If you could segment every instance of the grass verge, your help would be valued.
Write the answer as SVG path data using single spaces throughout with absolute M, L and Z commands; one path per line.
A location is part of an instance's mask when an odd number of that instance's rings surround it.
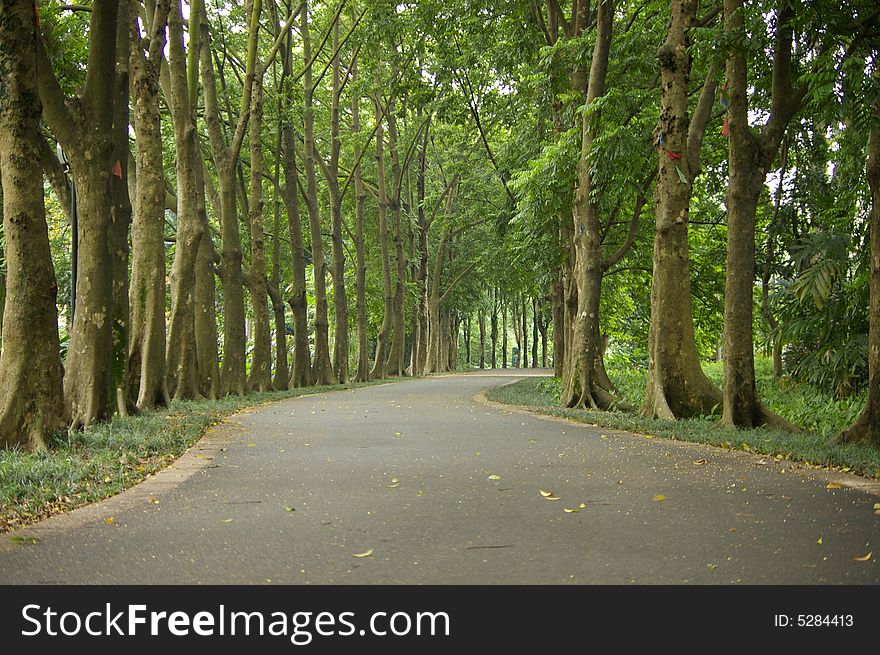
M 4 532 L 80 506 L 112 496 L 136 484 L 169 465 L 204 434 L 208 428 L 220 422 L 227 416 L 245 408 L 303 395 L 327 391 L 361 387 L 391 381 L 385 380 L 366 383 L 302 388 L 287 391 L 251 394 L 243 397 L 231 396 L 212 401 L 174 403 L 170 408 L 145 412 L 128 418 L 116 417 L 111 421 L 93 426 L 89 430 L 58 434 L 46 453 L 28 453 L 12 450 L 0 450 L 0 532 Z
M 827 430 L 807 429 L 799 433 L 762 429 L 737 429 L 719 425 L 717 417 L 702 417 L 686 420 L 668 421 L 645 418 L 635 413 L 623 412 L 607 412 L 564 408 L 559 405 L 561 385 L 559 380 L 552 378 L 530 378 L 511 384 L 489 390 L 485 395 L 489 400 L 505 404 L 521 406 L 535 412 L 569 419 L 573 421 L 676 440 L 708 444 L 726 449 L 738 449 L 800 462 L 812 467 L 834 469 L 880 479 L 880 449 L 864 444 L 832 444 Z M 640 387 L 630 378 L 626 387 L 621 389 L 623 397 L 637 407 L 641 400 L 634 390 Z M 645 389 L 643 376 L 640 389 Z M 789 390 L 781 393 L 791 394 L 795 392 Z

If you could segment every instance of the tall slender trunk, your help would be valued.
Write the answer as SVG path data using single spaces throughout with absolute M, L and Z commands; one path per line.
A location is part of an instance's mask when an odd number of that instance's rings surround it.
M 502 342 L 501 355 L 501 364 L 502 368 L 507 369 L 507 303 L 505 295 L 502 291 L 501 298 L 501 317 L 502 321 L 501 338 Z
M 3 228 L 8 279 L 3 314 L 2 348 L 0 352 L 0 447 L 18 447 L 26 449 L 43 449 L 54 432 L 63 428 L 65 421 L 56 304 L 57 286 L 52 262 L 44 204 L 43 177 L 39 157 L 41 106 L 37 86 L 37 62 L 38 34 L 33 3 L 28 0 L 3 0 L 0 4 L 0 44 L 0 68 L 3 72 L 3 91 L 0 95 L 0 186 L 3 190 Z
M 248 2 L 249 14 L 246 68 L 239 116 L 231 142 L 227 145 L 221 129 L 216 77 L 214 73 L 210 47 L 201 48 L 203 86 L 205 90 L 205 120 L 216 166 L 220 199 L 221 239 L 220 268 L 223 291 L 223 356 L 220 374 L 221 393 L 242 395 L 246 394 L 246 355 L 245 312 L 242 263 L 242 252 L 236 196 L 236 184 L 237 164 L 249 118 L 257 57 L 258 27 L 262 4 L 261 0 Z
M 381 107 L 377 99 L 375 103 L 375 119 L 379 124 L 376 134 L 376 148 L 379 231 L 380 254 L 382 261 L 383 299 L 383 320 L 377 337 L 377 341 L 374 365 L 370 375 L 374 379 L 380 379 L 386 377 L 386 361 L 388 356 L 389 338 L 392 327 L 393 311 L 393 296 L 391 276 L 390 257 L 388 245 L 388 234 L 387 215 L 389 203 L 386 188 L 384 154 L 384 130 L 381 124 L 383 119 Z
M 251 99 L 251 117 L 249 121 L 251 171 L 249 208 L 250 246 L 251 254 L 250 277 L 250 291 L 253 314 L 253 324 L 254 343 L 248 385 L 250 389 L 263 392 L 272 390 L 272 369 L 271 334 L 269 321 L 268 298 L 263 221 L 263 195 L 262 184 L 263 170 L 261 133 L 263 114 L 263 82 L 261 76 L 255 76 Z
M 131 238 L 132 244 L 132 267 L 129 303 L 131 312 L 128 355 L 129 393 L 140 410 L 159 405 L 167 405 L 170 399 L 165 381 L 166 364 L 165 351 L 166 264 L 164 242 L 164 224 L 165 192 L 162 162 L 162 143 L 159 92 L 159 69 L 161 53 L 165 43 L 165 30 L 170 0 L 159 1 L 151 21 L 149 55 L 145 57 L 136 15 L 130 16 L 129 27 L 132 33 L 130 80 L 134 111 L 136 186 Z
M 399 376 L 404 375 L 405 317 L 405 306 L 406 260 L 404 255 L 401 210 L 402 172 L 398 148 L 397 120 L 394 111 L 393 99 L 387 112 L 387 119 L 390 151 L 392 164 L 392 184 L 393 192 L 390 198 L 390 207 L 392 219 L 392 230 L 396 267 L 396 278 L 392 306 L 393 315 L 391 344 L 389 350 L 388 374 Z
M 288 363 L 288 351 L 286 335 L 286 314 L 284 300 L 281 294 L 281 221 L 280 217 L 282 199 L 280 191 L 280 185 L 281 165 L 283 156 L 282 145 L 282 138 L 284 102 L 283 95 L 278 95 L 276 111 L 279 120 L 276 126 L 275 157 L 273 176 L 273 230 L 272 253 L 272 285 L 275 291 L 269 295 L 272 299 L 274 318 L 275 362 L 273 381 L 273 387 L 277 390 L 287 390 L 289 386 L 290 373 Z
M 497 369 L 497 353 L 498 349 L 497 345 L 498 339 L 498 292 L 497 288 L 493 288 L 493 300 L 492 313 L 490 319 L 490 338 L 492 346 L 491 353 L 491 369 Z
M 349 379 L 349 348 L 348 303 L 345 285 L 345 255 L 343 241 L 342 195 L 339 188 L 340 130 L 340 98 L 342 91 L 339 54 L 339 21 L 333 24 L 333 50 L 336 55 L 332 62 L 332 88 L 330 114 L 330 160 L 326 170 L 328 174 L 326 179 L 329 191 L 331 215 L 332 269 L 334 300 L 334 311 L 335 333 L 333 356 L 333 366 L 338 383 L 346 383 Z
M 198 364 L 197 360 L 195 282 L 198 251 L 205 227 L 198 212 L 198 169 L 201 165 L 197 158 L 196 131 L 187 82 L 186 62 L 183 44 L 183 20 L 180 0 L 175 0 L 168 19 L 169 48 L 169 65 L 171 76 L 171 109 L 175 133 L 177 188 L 177 229 L 175 255 L 171 273 L 172 303 L 166 358 L 168 367 L 167 378 L 168 388 L 176 401 L 201 397 L 198 381 Z
M 465 315 L 462 321 L 462 325 L 464 333 L 465 349 L 465 358 L 466 368 L 471 369 L 471 319 L 470 315 Z
M 575 259 L 572 274 L 577 290 L 577 310 L 573 317 L 572 338 L 566 353 L 566 365 L 563 372 L 564 383 L 563 404 L 572 407 L 607 407 L 608 403 L 594 383 L 594 365 L 598 344 L 599 307 L 601 298 L 602 266 L 601 238 L 599 226 L 599 208 L 593 196 L 594 184 L 591 171 L 593 163 L 590 159 L 593 141 L 598 131 L 598 111 L 584 111 L 582 117 L 582 141 L 581 154 L 578 164 L 578 179 L 575 197 L 573 237 Z M 604 93 L 613 22 L 613 3 L 609 0 L 599 0 L 596 24 L 596 39 L 591 64 L 586 104 L 589 109 Z
M 308 207 L 315 290 L 315 351 L 312 366 L 312 381 L 322 386 L 335 382 L 329 351 L 329 322 L 326 286 L 327 267 L 323 248 L 318 194 L 315 168 L 316 152 L 314 132 L 314 89 L 311 62 L 312 55 L 309 25 L 308 5 L 304 4 L 301 14 L 301 33 L 303 44 L 303 59 L 305 63 L 304 79 L 304 166 L 306 178 L 306 192 Z
M 538 305 L 537 301 L 533 296 L 532 301 L 532 357 L 531 368 L 537 368 L 538 364 L 538 340 L 539 326 Z
M 286 212 L 291 251 L 291 284 L 287 301 L 292 310 L 294 330 L 294 346 L 293 367 L 291 373 L 290 386 L 297 388 L 311 385 L 311 357 L 308 332 L 308 311 L 306 285 L 306 266 L 302 224 L 299 201 L 301 184 L 296 164 L 295 141 L 294 129 L 288 112 L 282 112 L 282 147 L 284 182 L 283 196 Z M 287 42 L 281 51 L 283 74 L 284 79 L 291 75 L 291 36 L 289 30 L 285 36 Z M 293 98 L 285 98 L 292 103 Z
M 365 382 L 370 379 L 370 372 L 368 348 L 368 333 L 366 287 L 366 263 L 364 247 L 364 213 L 366 198 L 366 192 L 361 168 L 359 164 L 353 173 L 353 179 L 355 194 L 355 247 L 356 305 L 358 344 L 358 359 L 356 381 Z M 351 111 L 351 130 L 357 140 L 360 130 L 360 97 L 358 93 L 353 93 Z M 356 80 L 358 68 L 356 59 L 352 66 L 352 83 Z M 354 154 L 356 160 L 360 159 L 361 152 L 358 148 Z
M 486 323 L 484 310 L 481 307 L 478 311 L 478 322 L 480 342 L 480 348 L 479 367 L 481 370 L 486 368 L 486 354 L 485 350 L 486 346 Z
M 129 105 L 129 62 L 130 56 L 129 0 L 120 0 L 116 28 L 116 70 L 112 133 L 113 144 L 111 158 L 113 162 L 110 189 L 112 204 L 110 239 L 112 263 L 112 295 L 113 387 L 116 391 L 117 409 L 121 415 L 127 415 L 129 407 L 136 409 L 134 399 L 129 398 L 128 386 L 129 284 L 129 234 L 132 221 L 132 208 L 129 191 L 128 180 L 130 110 Z
M 658 52 L 661 76 L 660 121 L 657 128 L 659 170 L 655 193 L 655 216 L 651 318 L 649 337 L 648 381 L 642 411 L 644 415 L 667 419 L 684 418 L 716 412 L 722 395 L 703 373 L 697 351 L 694 331 L 688 247 L 688 215 L 692 181 L 698 171 L 699 149 L 714 94 L 714 84 L 708 76 L 696 113 L 689 127 L 687 103 L 691 62 L 687 49 L 690 43 L 689 32 L 695 18 L 698 3 L 694 0 L 672 0 L 672 20 L 667 37 Z

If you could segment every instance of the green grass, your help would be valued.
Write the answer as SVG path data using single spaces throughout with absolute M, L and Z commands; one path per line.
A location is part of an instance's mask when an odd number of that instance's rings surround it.
M 28 453 L 12 450 L 0 451 L 0 532 L 31 523 L 51 515 L 112 496 L 166 467 L 195 442 L 209 427 L 222 421 L 224 417 L 247 407 L 316 392 L 367 386 L 354 384 L 304 388 L 287 391 L 225 397 L 215 401 L 174 403 L 170 409 L 144 412 L 128 418 L 116 417 L 111 421 L 95 425 L 89 431 L 58 434 L 47 452 Z
M 487 394 L 489 400 L 506 404 L 525 406 L 537 412 L 581 422 L 638 433 L 755 452 L 803 462 L 814 466 L 833 467 L 880 479 L 880 449 L 864 444 L 831 444 L 831 437 L 851 422 L 861 409 L 864 395 L 840 401 L 809 387 L 773 380 L 772 365 L 765 360 L 756 360 L 757 384 L 763 401 L 774 410 L 805 430 L 799 433 L 762 429 L 736 429 L 719 425 L 717 417 L 701 417 L 687 420 L 667 421 L 645 418 L 636 413 L 595 411 L 563 408 L 559 404 L 561 385 L 559 380 L 552 378 L 532 378 L 490 390 Z M 640 407 L 645 387 L 646 372 L 629 366 L 609 369 L 609 375 L 619 388 L 620 396 L 635 407 Z M 707 375 L 720 386 L 722 374 L 720 362 L 705 367 Z

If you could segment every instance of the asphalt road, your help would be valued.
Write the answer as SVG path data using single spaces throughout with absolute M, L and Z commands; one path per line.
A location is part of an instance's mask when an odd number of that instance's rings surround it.
M 364 584 L 381 583 L 533 584 L 589 584 L 880 583 L 880 518 L 874 511 L 879 487 L 857 477 L 803 468 L 768 458 L 584 426 L 481 403 L 474 397 L 487 388 L 513 380 L 508 376 L 477 374 L 430 378 L 292 399 L 239 414 L 213 430 L 174 466 L 120 496 L 0 537 L 0 583 Z M 35 536 L 39 543 L 13 541 L 14 536 Z M 872 552 L 869 561 L 853 561 Z

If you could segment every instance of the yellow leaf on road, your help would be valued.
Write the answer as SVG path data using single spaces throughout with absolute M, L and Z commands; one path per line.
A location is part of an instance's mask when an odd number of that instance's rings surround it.
M 555 494 L 551 491 L 549 491 L 539 490 L 540 495 L 544 497 L 546 497 L 553 496 Z
M 358 558 L 364 558 L 369 557 L 373 554 L 373 549 L 371 548 L 366 551 L 361 553 L 353 553 L 352 556 Z
M 221 524 L 228 524 L 233 522 L 233 520 L 232 518 L 228 518 L 220 521 Z
M 840 489 L 842 488 L 841 484 L 834 482 L 830 482 L 826 485 L 826 489 Z
M 585 503 L 581 502 L 578 507 L 574 508 L 564 508 L 563 512 L 568 513 L 577 513 L 582 509 L 586 507 Z
M 823 543 L 823 538 L 821 537 L 817 540 L 817 544 L 822 545 Z
M 488 476 L 488 479 L 494 481 L 501 480 L 501 476 L 497 475 L 498 474 L 495 474 Z
M 709 461 L 706 459 L 700 459 L 696 460 L 693 460 L 692 463 L 696 465 L 703 465 L 707 463 Z
M 114 521 L 113 517 L 108 517 L 104 519 L 105 524 L 111 525 L 115 522 Z
M 853 561 L 864 562 L 868 561 L 872 558 L 873 552 L 872 550 L 871 552 L 870 552 L 864 556 L 860 557 L 852 557 Z
M 654 501 L 658 501 L 658 502 L 667 500 L 666 496 L 662 494 L 657 494 L 651 499 Z

